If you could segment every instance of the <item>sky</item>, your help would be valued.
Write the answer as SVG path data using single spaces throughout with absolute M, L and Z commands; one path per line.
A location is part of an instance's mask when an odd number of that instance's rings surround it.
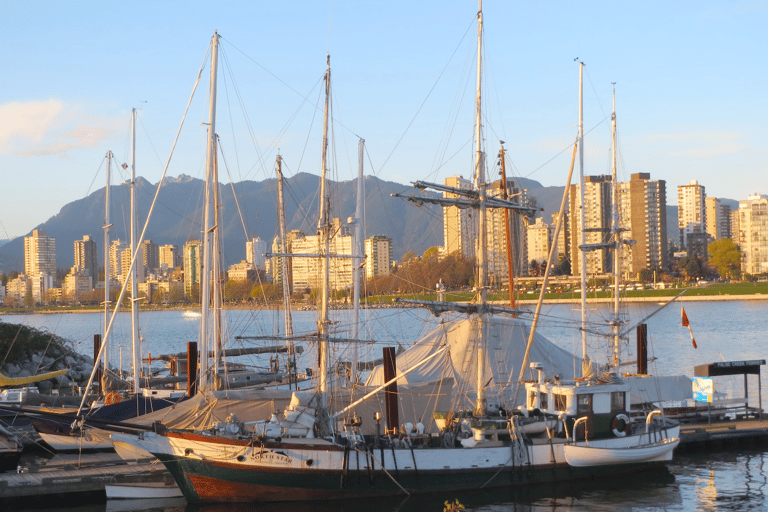
M 1 1 L 0 21 L 0 240 L 23 236 L 59 212 L 63 206 L 105 187 L 105 153 L 112 150 L 117 164 L 130 162 L 130 110 L 137 108 L 136 173 L 155 184 L 161 179 L 200 69 L 206 65 L 167 169 L 167 176 L 204 177 L 209 64 L 204 63 L 214 30 L 221 36 L 216 126 L 221 142 L 220 182 L 273 178 L 276 154 L 281 153 L 287 177 L 302 171 L 320 175 L 323 77 L 327 54 L 331 54 L 332 114 L 329 178 L 352 180 L 358 173 L 357 140 L 366 140 L 365 173 L 405 185 L 416 179 L 438 182 L 451 175 L 472 175 L 477 27 L 474 1 L 220 1 Z M 584 62 L 584 174 L 610 174 L 612 82 L 616 84 L 619 181 L 639 171 L 667 181 L 667 204 L 677 204 L 676 187 L 695 179 L 706 188 L 706 195 L 741 200 L 754 193 L 768 194 L 766 135 L 768 131 L 767 1 L 529 2 L 486 0 L 483 5 L 483 137 L 492 177 L 500 140 L 505 142 L 508 175 L 536 180 L 545 186 L 564 186 L 578 123 L 579 60 Z M 113 184 L 131 177 L 118 165 L 113 167 Z

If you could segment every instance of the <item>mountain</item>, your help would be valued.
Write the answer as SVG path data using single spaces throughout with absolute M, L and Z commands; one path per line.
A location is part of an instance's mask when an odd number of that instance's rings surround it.
M 411 187 L 367 176 L 365 180 L 366 236 L 381 234 L 393 239 L 393 255 L 397 260 L 410 249 L 420 255 L 430 247 L 443 244 L 442 208 L 433 205 L 416 208 L 399 199 L 390 197 L 391 192 L 410 193 Z M 271 242 L 277 230 L 276 183 L 274 178 L 259 182 L 246 181 L 230 185 L 219 185 L 222 199 L 221 227 L 224 262 L 228 265 L 245 259 L 245 241 L 256 236 Z M 204 180 L 182 175 L 176 178 L 165 178 L 145 238 L 160 245 L 174 244 L 180 247 L 189 239 L 200 238 Z M 67 269 L 73 265 L 73 242 L 88 234 L 96 240 L 102 265 L 105 187 L 84 198 L 65 205 L 58 214 L 36 227 L 56 239 L 57 268 Z M 304 172 L 286 180 L 285 187 L 287 230 L 299 229 L 308 234 L 314 234 L 317 228 L 319 177 Z M 129 224 L 129 183 L 111 186 L 111 239 L 128 240 Z M 354 215 L 356 202 L 356 180 L 330 183 L 332 216 L 345 220 Z M 0 271 L 22 271 L 24 267 L 23 236 L 0 246 Z M 144 222 L 157 186 L 139 177 L 136 181 L 140 224 Z

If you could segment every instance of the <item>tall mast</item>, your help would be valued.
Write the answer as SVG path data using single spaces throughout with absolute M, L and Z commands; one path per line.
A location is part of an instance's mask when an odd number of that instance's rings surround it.
M 514 283 L 514 270 L 512 252 L 512 234 L 510 231 L 510 213 L 508 209 L 504 209 L 505 217 L 506 248 L 507 258 L 508 279 L 509 283 L 509 299 L 511 308 L 515 310 Z M 505 151 L 502 141 L 499 154 L 501 174 L 501 191 L 502 199 L 507 200 L 508 196 L 506 175 L 505 166 Z
M 581 288 L 581 313 L 582 327 L 581 331 L 582 343 L 582 377 L 585 376 L 587 360 L 588 360 L 587 349 L 586 329 L 587 325 L 587 307 L 586 298 L 587 294 L 586 285 L 587 281 L 586 276 L 587 272 L 586 265 L 587 262 L 585 244 L 586 246 L 586 235 L 585 206 L 584 173 L 583 122 L 583 71 L 584 63 L 579 61 L 579 166 L 580 218 L 580 266 Z
M 281 165 L 282 159 L 280 155 L 276 156 L 276 165 L 278 201 L 278 212 L 279 230 L 281 245 L 280 252 L 282 253 L 281 260 L 283 298 L 284 316 L 285 334 L 288 338 L 293 334 L 293 330 L 290 301 L 291 297 L 290 281 L 288 273 L 287 243 L 286 234 L 286 224 L 284 207 L 283 184 L 283 177 L 281 169 Z M 289 358 L 295 362 L 295 355 L 293 342 L 289 340 Z M 289 375 L 289 385 L 292 389 L 293 383 L 292 375 Z M 295 365 L 291 367 L 295 370 Z
M 104 231 L 104 286 L 105 290 L 104 309 L 104 323 L 102 337 L 102 343 L 106 343 L 103 349 L 103 364 L 104 370 L 103 375 L 105 375 L 108 368 L 108 347 L 105 339 L 109 323 L 110 299 L 110 226 L 111 228 L 110 211 L 111 166 L 112 152 L 108 150 L 107 155 L 106 184 L 105 193 L 105 211 L 103 231 Z
M 320 194 L 320 201 L 318 231 L 319 239 L 321 244 L 322 294 L 320 317 L 318 321 L 320 364 L 320 383 L 321 405 L 324 411 L 327 411 L 328 403 L 327 393 L 328 389 L 328 329 L 329 323 L 328 312 L 330 269 L 330 234 L 331 228 L 329 206 L 329 192 L 326 182 L 328 134 L 329 101 L 330 95 L 330 55 L 327 55 L 327 69 L 325 77 L 325 94 L 323 140 L 321 167 Z M 323 424 L 321 428 L 328 427 Z
M 212 289 L 213 293 L 212 302 L 213 307 L 212 322 L 212 342 L 213 362 L 212 385 L 213 389 L 219 389 L 218 371 L 222 349 L 221 336 L 221 311 L 222 307 L 221 284 L 221 260 L 220 233 L 219 226 L 221 225 L 220 212 L 218 169 L 217 153 L 218 137 L 216 137 L 214 143 L 214 160 L 212 182 L 214 217 L 214 223 L 212 234 Z
M 612 323 L 612 327 L 614 334 L 614 367 L 617 374 L 619 372 L 620 360 L 620 339 L 619 335 L 620 327 L 619 311 L 620 271 L 621 273 L 620 265 L 621 237 L 618 204 L 619 197 L 618 190 L 616 159 L 616 120 L 615 97 L 615 83 L 613 83 L 613 109 L 611 118 L 612 122 L 612 187 L 612 227 L 615 246 L 614 255 L 614 317 Z
M 476 98 L 475 129 L 476 148 L 475 155 L 475 186 L 479 194 L 478 236 L 479 248 L 476 258 L 478 270 L 478 301 L 481 305 L 481 311 L 486 302 L 486 205 L 485 176 L 484 169 L 485 163 L 482 148 L 481 99 L 482 71 L 482 33 L 483 29 L 482 0 L 479 0 L 479 9 L 477 15 L 478 25 Z M 485 364 L 485 338 L 484 334 L 485 324 L 482 312 L 479 316 L 479 328 L 480 336 L 477 355 L 477 395 L 475 409 L 475 415 L 483 415 L 485 411 L 483 404 L 484 398 L 483 388 L 485 380 L 484 372 Z
M 353 254 L 357 256 L 353 260 L 353 295 L 352 299 L 353 307 L 353 319 L 352 338 L 355 340 L 359 339 L 359 307 L 361 268 L 363 265 L 364 260 L 361 256 L 363 255 L 363 222 L 362 218 L 363 212 L 363 191 L 364 183 L 363 174 L 365 141 L 361 138 L 359 142 L 358 164 L 359 164 L 356 199 L 356 212 L 354 236 L 355 247 L 353 249 Z M 351 382 L 357 383 L 358 359 L 358 345 L 354 341 L 351 348 Z
M 133 386 L 135 394 L 140 391 L 141 363 L 141 358 L 139 334 L 139 316 L 138 277 L 137 267 L 139 262 L 135 261 L 130 270 L 131 290 L 131 314 L 132 354 L 134 378 Z M 136 110 L 134 107 L 131 112 L 131 170 L 130 193 L 130 251 L 131 257 L 135 259 L 137 249 L 138 229 L 135 175 L 135 132 Z
M 218 35 L 215 31 L 212 40 L 210 82 L 209 115 L 207 151 L 206 183 L 205 192 L 203 239 L 203 261 L 201 266 L 200 279 L 201 320 L 200 337 L 201 356 L 199 360 L 200 367 L 199 382 L 201 390 L 208 387 L 209 356 L 211 349 L 208 328 L 208 317 L 210 313 L 210 284 L 212 276 L 211 271 L 211 233 L 213 220 L 211 210 L 212 180 L 214 173 L 214 163 L 216 151 L 215 136 L 216 90 L 218 47 Z

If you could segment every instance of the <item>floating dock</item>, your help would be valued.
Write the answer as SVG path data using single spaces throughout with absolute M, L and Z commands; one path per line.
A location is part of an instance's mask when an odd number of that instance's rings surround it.
M 4 504 L 13 503 L 42 505 L 75 499 L 80 503 L 87 502 L 102 502 L 106 501 L 105 484 L 159 482 L 172 481 L 171 477 L 163 465 L 154 458 L 128 462 L 121 460 L 116 453 L 60 454 L 44 462 L 44 465 L 30 464 L 26 465 L 26 455 L 22 460 L 19 472 L 0 473 L 0 499 Z

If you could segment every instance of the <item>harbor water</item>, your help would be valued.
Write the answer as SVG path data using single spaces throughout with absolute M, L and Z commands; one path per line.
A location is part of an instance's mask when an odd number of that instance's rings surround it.
M 189 506 L 175 502 L 70 504 L 54 510 L 93 512 L 109 510 L 228 511 L 250 510 L 299 511 L 307 510 L 430 511 L 443 511 L 446 501 L 458 500 L 468 511 L 555 511 L 578 510 L 600 511 L 713 510 L 768 510 L 768 446 L 749 445 L 678 454 L 666 470 L 613 480 L 528 489 L 431 496 L 419 496 L 351 503 L 324 503 L 263 505 Z M 623 310 L 623 329 L 631 331 L 622 349 L 622 360 L 635 360 L 634 324 L 644 319 L 648 326 L 649 374 L 693 376 L 694 366 L 723 361 L 761 360 L 767 357 L 768 301 L 720 301 L 675 303 L 664 308 L 654 303 L 630 304 Z M 406 346 L 434 327 L 439 320 L 421 309 L 369 309 L 361 312 L 362 326 L 357 339 L 377 341 L 362 345 L 360 359 L 381 358 L 381 346 Z M 142 356 L 184 352 L 187 341 L 197 341 L 199 315 L 184 310 L 141 313 Z M 93 334 L 102 332 L 103 315 L 92 313 L 0 316 L 3 322 L 24 324 L 54 333 L 71 341 L 76 351 L 91 355 Z M 539 332 L 566 350 L 581 354 L 581 313 L 576 304 L 544 305 L 541 312 Z M 239 336 L 262 336 L 281 331 L 282 313 L 268 310 L 230 310 L 226 312 L 227 340 Z M 588 319 L 588 353 L 600 364 L 613 357 L 609 334 L 610 306 L 593 307 Z M 110 364 L 128 369 L 130 345 L 127 314 L 116 319 L 110 350 Z M 729 398 L 744 397 L 744 377 L 716 377 L 715 390 Z M 294 312 L 295 333 L 315 331 L 315 313 L 311 311 Z M 751 375 L 748 379 L 749 406 L 758 407 L 767 385 Z M 335 311 L 337 337 L 351 338 L 350 311 Z M 313 348 L 305 341 L 305 350 L 297 365 L 301 369 L 312 366 Z M 681 325 L 680 306 L 685 308 L 698 348 L 694 348 L 688 328 Z M 257 366 L 270 363 L 255 359 L 248 362 Z M 622 371 L 635 371 L 631 366 Z

